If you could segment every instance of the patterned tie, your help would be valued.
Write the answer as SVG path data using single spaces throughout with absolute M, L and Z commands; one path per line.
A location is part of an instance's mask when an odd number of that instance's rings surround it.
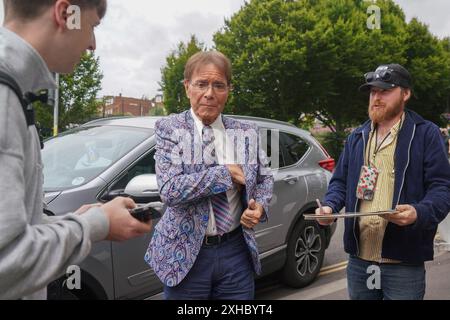
M 222 192 L 224 193 L 217 194 L 211 197 L 211 201 L 213 212 L 215 217 L 217 230 L 219 235 L 221 235 L 230 231 L 230 229 L 234 222 L 230 214 L 229 204 L 227 197 L 226 192 Z M 214 136 L 213 129 L 209 126 L 204 126 L 202 131 L 203 149 L 203 158 L 204 162 L 207 166 L 212 165 L 217 165 L 218 163 L 214 145 Z

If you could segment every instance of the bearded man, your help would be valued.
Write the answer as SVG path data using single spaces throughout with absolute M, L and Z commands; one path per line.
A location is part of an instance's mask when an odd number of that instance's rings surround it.
M 347 211 L 373 212 L 391 210 L 395 213 L 383 215 L 374 215 L 345 219 L 344 246 L 349 256 L 347 271 L 348 290 L 350 299 L 418 299 L 423 299 L 426 287 L 424 261 L 433 260 L 433 243 L 438 225 L 447 215 L 450 210 L 450 166 L 443 147 L 438 127 L 405 107 L 411 96 L 411 77 L 409 72 L 399 64 L 380 65 L 376 70 L 365 75 L 366 83 L 359 88 L 370 92 L 368 113 L 371 119 L 357 129 L 349 136 L 331 181 L 321 209 L 316 210 L 316 215 L 330 215 L 330 219 L 318 220 L 320 224 L 325 225 L 333 221 L 332 214 L 338 212 L 345 206 Z

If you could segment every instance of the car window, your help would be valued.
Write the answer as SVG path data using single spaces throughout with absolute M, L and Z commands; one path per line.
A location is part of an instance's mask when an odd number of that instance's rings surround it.
M 128 183 L 135 177 L 144 174 L 156 174 L 155 167 L 155 159 L 154 161 L 155 150 L 153 150 L 139 160 L 136 164 L 132 165 L 123 175 L 122 173 L 120 180 L 112 186 L 111 190 L 124 190 Z
M 301 160 L 301 159 L 309 149 L 309 145 L 305 141 L 299 137 L 295 135 L 289 134 L 284 132 L 280 132 L 280 147 L 283 151 L 284 163 L 285 166 L 289 166 L 294 164 Z
M 108 126 L 98 126 L 94 127 L 81 127 L 70 131 L 46 141 L 42 154 L 44 169 L 44 189 L 46 192 L 51 191 L 60 191 L 84 185 L 99 175 L 142 142 L 153 135 L 154 130 L 148 129 L 130 127 Z
M 279 143 L 278 150 L 278 154 L 279 162 L 277 167 L 273 164 L 272 163 L 271 158 L 273 149 L 274 150 L 276 150 L 276 147 L 272 148 L 272 135 L 276 136 L 279 133 L 278 130 L 273 130 L 265 128 L 261 128 L 263 129 L 260 129 L 260 136 L 261 146 L 266 153 L 270 163 L 270 167 L 273 169 L 276 169 L 284 167 L 284 161 L 282 152 L 280 144 Z

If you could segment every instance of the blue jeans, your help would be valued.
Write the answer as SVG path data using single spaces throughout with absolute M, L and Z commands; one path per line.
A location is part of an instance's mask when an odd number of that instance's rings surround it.
M 202 246 L 195 262 L 191 269 L 184 279 L 175 287 L 164 286 L 164 292 L 166 300 L 204 300 L 208 299 L 219 300 L 250 300 L 254 299 L 254 277 L 251 257 L 243 236 L 242 231 L 224 242 L 217 245 L 207 246 Z
M 349 296 L 351 300 L 422 300 L 425 294 L 425 269 L 424 264 L 420 265 L 392 264 L 369 262 L 354 256 L 350 256 L 347 268 L 347 276 Z

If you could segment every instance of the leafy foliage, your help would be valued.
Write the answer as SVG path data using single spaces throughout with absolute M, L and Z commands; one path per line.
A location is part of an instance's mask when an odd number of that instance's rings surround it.
M 415 81 L 415 98 L 409 105 L 430 120 L 439 121 L 439 114 L 444 111 L 450 92 L 450 77 L 449 42 L 438 39 L 430 33 L 426 26 L 414 19 L 408 24 L 400 7 L 390 0 L 376 1 L 381 10 L 381 29 L 367 29 L 367 7 L 373 3 L 358 0 L 252 0 L 244 5 L 235 15 L 225 22 L 225 27 L 214 35 L 215 46 L 232 60 L 234 72 L 234 90 L 229 111 L 233 113 L 255 115 L 287 121 L 300 126 L 302 114 L 313 115 L 334 130 L 340 131 L 367 119 L 367 96 L 356 91 L 364 81 L 363 74 L 374 69 L 380 64 L 394 62 L 405 65 L 410 70 Z
M 103 76 L 99 66 L 99 58 L 95 58 L 91 53 L 86 53 L 83 57 L 73 73 L 68 75 L 64 75 L 60 77 L 59 86 L 59 119 L 58 123 L 59 131 L 63 131 L 70 125 L 79 125 L 97 117 L 99 107 L 103 101 L 95 99 L 101 88 L 101 83 Z M 40 126 L 44 136 L 48 137 L 52 135 L 53 125 L 53 108 L 39 102 L 34 104 L 36 119 Z
M 170 53 L 166 60 L 166 66 L 162 68 L 162 80 L 160 85 L 163 92 L 166 110 L 168 114 L 181 112 L 189 108 L 190 103 L 186 96 L 183 83 L 184 75 L 184 68 L 186 63 L 190 57 L 204 48 L 203 44 L 199 43 L 195 36 L 191 36 L 191 40 L 187 43 L 179 42 L 177 49 Z
M 101 89 L 101 83 L 103 75 L 99 67 L 99 58 L 95 58 L 94 54 L 86 53 L 82 58 L 74 73 L 66 75 L 60 77 L 60 93 L 59 106 L 60 104 L 59 126 L 63 129 L 72 124 L 78 125 L 86 122 L 96 117 L 101 102 L 95 98 Z

